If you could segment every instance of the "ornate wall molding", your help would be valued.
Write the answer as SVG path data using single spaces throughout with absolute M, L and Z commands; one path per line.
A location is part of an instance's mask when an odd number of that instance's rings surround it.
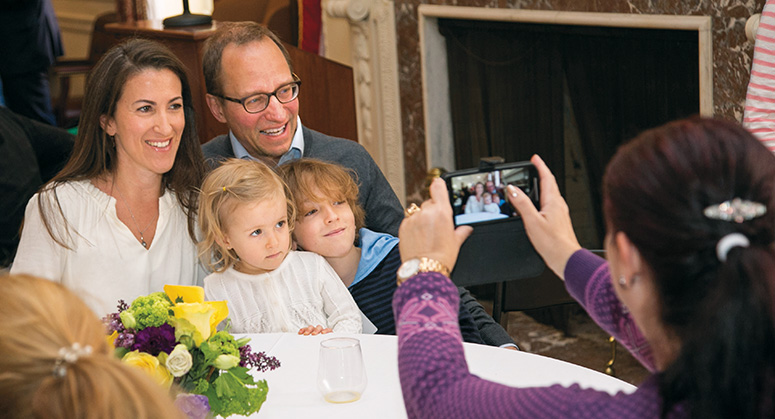
M 380 167 L 396 193 L 403 203 L 406 194 L 399 92 L 394 3 L 386 0 L 330 0 L 324 6 L 327 14 L 332 17 L 347 19 L 350 29 L 352 58 L 355 87 L 359 142 L 366 148 Z

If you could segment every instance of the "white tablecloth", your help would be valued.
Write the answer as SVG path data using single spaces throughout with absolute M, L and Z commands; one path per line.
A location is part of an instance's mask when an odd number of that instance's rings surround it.
M 360 419 L 395 418 L 406 418 L 397 370 L 397 340 L 396 336 L 331 334 L 314 336 L 300 336 L 293 334 L 248 334 L 252 338 L 250 345 L 255 352 L 263 351 L 278 358 L 282 365 L 278 370 L 256 374 L 268 381 L 269 389 L 267 400 L 256 417 L 265 418 L 356 418 Z M 504 384 L 519 387 L 545 386 L 555 384 L 569 385 L 576 383 L 613 394 L 619 391 L 632 392 L 635 387 L 623 381 L 589 369 L 543 356 L 494 347 L 465 343 L 466 358 L 471 372 L 483 378 Z M 320 341 L 337 336 L 350 336 L 360 340 L 367 373 L 368 383 L 360 401 L 344 404 L 333 404 L 326 402 L 318 391 L 316 382 L 319 345 Z

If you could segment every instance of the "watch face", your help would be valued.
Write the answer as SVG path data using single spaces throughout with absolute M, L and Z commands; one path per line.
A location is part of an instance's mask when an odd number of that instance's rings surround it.
M 418 271 L 420 263 L 420 259 L 411 259 L 403 263 L 400 267 L 398 271 L 398 276 L 405 279 L 413 275 Z

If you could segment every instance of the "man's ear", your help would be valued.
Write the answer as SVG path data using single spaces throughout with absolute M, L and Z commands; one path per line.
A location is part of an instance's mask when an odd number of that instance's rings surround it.
M 99 119 L 101 128 L 107 135 L 111 136 L 115 136 L 117 130 L 115 126 L 115 120 L 106 115 L 101 115 Z
M 222 101 L 218 98 L 210 94 L 206 94 L 206 101 L 209 108 L 211 112 L 215 119 L 222 123 L 226 123 L 227 121 L 225 117 Z
M 629 280 L 635 275 L 640 275 L 642 272 L 642 261 L 638 250 L 625 233 L 620 231 L 615 234 L 616 251 L 618 252 L 618 263 L 621 273 Z

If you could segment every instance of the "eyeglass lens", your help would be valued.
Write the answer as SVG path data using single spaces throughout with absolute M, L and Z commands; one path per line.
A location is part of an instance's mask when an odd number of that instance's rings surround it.
M 277 89 L 275 92 L 268 94 L 263 93 L 252 96 L 245 99 L 244 104 L 245 108 L 248 112 L 255 113 L 262 111 L 268 107 L 271 96 L 275 96 L 280 103 L 287 103 L 293 100 L 298 96 L 299 88 L 299 82 L 292 82 Z

